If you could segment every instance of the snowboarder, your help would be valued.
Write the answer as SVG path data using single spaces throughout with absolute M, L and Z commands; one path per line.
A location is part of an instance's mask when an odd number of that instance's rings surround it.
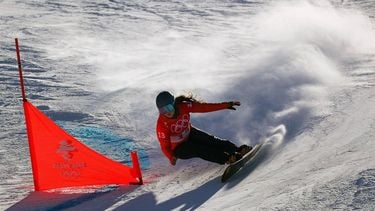
M 251 150 L 252 146 L 244 145 L 238 147 L 232 142 L 218 138 L 194 127 L 190 121 L 190 113 L 199 113 L 211 112 L 226 109 L 236 110 L 235 106 L 240 106 L 240 102 L 236 101 L 217 103 L 204 103 L 197 100 L 190 96 L 184 96 L 182 95 L 175 98 L 169 91 L 163 91 L 158 94 L 156 98 L 156 104 L 159 111 L 159 117 L 157 121 L 156 131 L 161 147 L 162 151 L 169 160 L 171 165 L 175 165 L 178 158 L 179 159 L 188 159 L 198 157 L 208 161 L 214 162 L 220 164 L 230 164 L 242 158 L 242 156 Z

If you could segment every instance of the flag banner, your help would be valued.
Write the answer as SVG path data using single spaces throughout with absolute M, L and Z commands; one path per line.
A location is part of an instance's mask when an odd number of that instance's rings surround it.
M 117 184 L 142 184 L 141 173 L 137 156 L 134 151 L 131 155 L 133 163 L 133 167 L 126 166 L 118 162 L 114 161 L 91 149 L 66 132 L 28 101 L 23 102 L 25 114 L 32 166 L 35 189 L 37 191 L 67 187 L 87 186 L 94 185 Z

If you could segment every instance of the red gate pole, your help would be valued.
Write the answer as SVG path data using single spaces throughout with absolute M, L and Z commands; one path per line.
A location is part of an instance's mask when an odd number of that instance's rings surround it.
M 18 43 L 18 38 L 15 38 L 15 42 L 17 55 L 18 66 L 20 81 L 22 93 L 23 102 L 26 102 L 27 101 L 25 92 L 23 76 L 22 72 L 22 68 L 20 56 L 19 44 Z
M 136 151 L 131 151 L 131 156 L 133 167 L 133 172 L 135 173 L 139 183 L 138 184 L 138 185 L 142 185 L 143 183 L 142 175 L 140 166 L 138 156 Z
M 34 187 L 35 191 L 40 191 L 39 184 L 38 180 L 39 182 L 37 171 L 37 165 L 35 159 L 35 150 L 34 143 L 31 143 L 32 132 L 31 131 L 29 127 L 31 123 L 28 117 L 27 110 L 25 106 L 28 103 L 26 97 L 23 78 L 21 60 L 20 55 L 20 51 L 18 42 L 18 38 L 15 38 L 16 51 L 17 55 L 18 68 L 19 72 L 20 84 L 22 92 L 23 103 L 24 111 L 25 118 L 27 131 L 29 146 L 30 155 L 32 170 L 33 177 L 34 183 Z

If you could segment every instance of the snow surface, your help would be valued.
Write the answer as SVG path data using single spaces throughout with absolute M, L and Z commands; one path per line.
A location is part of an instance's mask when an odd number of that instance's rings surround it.
M 0 119 L 0 209 L 19 210 L 252 210 L 375 210 L 375 31 L 374 26 L 375 2 L 368 0 L 334 0 L 232 1 L 226 0 L 188 1 L 119 1 L 115 0 L 77 1 L 26 0 L 22 1 L 0 0 Z M 94 149 L 125 164 L 129 162 L 129 150 L 135 149 L 140 152 L 145 184 L 141 186 L 120 187 L 116 186 L 56 190 L 47 192 L 34 192 L 18 76 L 14 43 L 14 37 L 19 37 L 28 99 L 64 128 Z M 237 99 L 243 103 L 238 110 L 193 115 L 193 124 L 220 137 L 231 139 L 238 144 L 255 144 L 265 140 L 269 143 L 260 153 L 254 162 L 225 184 L 220 183 L 220 175 L 226 167 L 196 159 L 178 161 L 176 166 L 171 166 L 161 152 L 155 136 L 155 123 L 157 115 L 153 99 L 160 90 L 170 90 L 177 94 L 192 92 L 203 100 L 214 102 Z

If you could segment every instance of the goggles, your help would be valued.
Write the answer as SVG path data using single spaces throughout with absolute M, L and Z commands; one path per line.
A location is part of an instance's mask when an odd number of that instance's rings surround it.
M 168 104 L 160 108 L 159 109 L 159 113 L 162 114 L 169 113 L 175 110 L 174 105 L 172 104 Z

